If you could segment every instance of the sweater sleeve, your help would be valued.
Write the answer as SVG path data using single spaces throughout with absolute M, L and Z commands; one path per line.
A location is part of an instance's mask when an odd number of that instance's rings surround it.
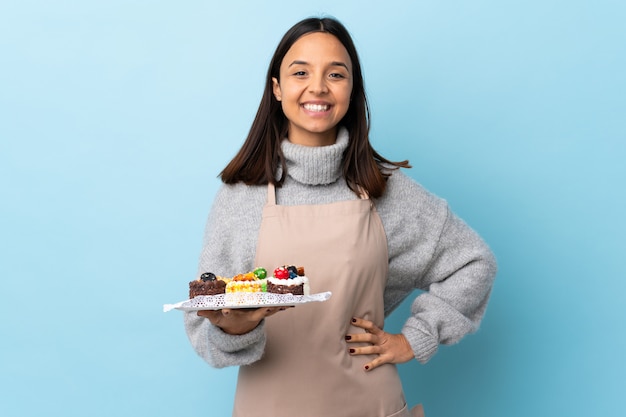
M 264 351 L 265 342 L 264 321 L 251 332 L 242 335 L 230 335 L 224 332 L 218 327 L 210 323 L 208 319 L 197 316 L 195 312 L 185 312 L 184 316 L 186 332 L 195 351 L 211 366 L 218 368 L 251 364 L 260 359 Z
M 451 211 L 446 202 L 432 195 L 404 175 L 395 175 L 396 187 L 392 186 L 389 193 L 398 193 L 402 189 L 402 196 L 394 200 L 393 209 L 387 208 L 395 214 L 385 216 L 389 227 L 387 232 L 390 255 L 389 278 L 385 296 L 387 314 L 416 289 L 422 290 L 411 305 L 411 315 L 404 324 L 402 331 L 412 347 L 417 360 L 425 364 L 436 352 L 439 344 L 454 344 L 467 334 L 477 330 L 486 308 L 496 271 L 496 261 L 491 251 L 477 233 Z
M 420 362 L 425 363 L 435 354 L 438 344 L 452 344 L 458 342 L 465 335 L 477 330 L 484 314 L 496 272 L 496 263 L 492 253 L 478 235 L 448 209 L 445 223 L 428 267 L 416 285 L 427 287 L 427 291 L 419 295 L 412 304 L 411 315 L 405 323 L 402 332 L 407 338 Z
M 264 201 L 262 192 L 254 187 L 243 188 L 235 192 L 233 188 L 242 186 L 223 186 L 217 193 L 207 221 L 200 258 L 198 274 L 205 272 L 212 272 L 224 276 L 232 276 L 243 271 L 252 270 L 256 248 L 256 237 L 260 226 L 261 210 Z M 209 365 L 218 368 L 250 364 L 260 359 L 264 352 L 265 342 L 264 322 L 245 335 L 229 335 L 205 318 L 197 316 L 196 312 L 185 312 L 184 317 L 185 330 L 193 348 Z

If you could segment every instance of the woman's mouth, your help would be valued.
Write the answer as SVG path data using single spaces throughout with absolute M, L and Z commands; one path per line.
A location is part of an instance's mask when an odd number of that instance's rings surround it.
M 329 110 L 331 106 L 326 104 L 313 104 L 307 103 L 303 105 L 303 108 L 308 111 L 315 112 L 325 112 Z

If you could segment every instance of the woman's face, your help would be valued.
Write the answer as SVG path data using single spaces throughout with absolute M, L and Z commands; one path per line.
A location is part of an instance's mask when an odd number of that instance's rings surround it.
M 281 102 L 283 111 L 289 122 L 288 138 L 291 142 L 308 146 L 323 146 L 335 143 L 338 124 L 348 111 L 353 84 L 352 75 L 352 64 L 346 49 L 336 37 L 327 33 L 315 32 L 303 36 L 292 45 L 283 59 L 280 68 L 280 82 L 273 77 L 273 92 L 277 100 Z

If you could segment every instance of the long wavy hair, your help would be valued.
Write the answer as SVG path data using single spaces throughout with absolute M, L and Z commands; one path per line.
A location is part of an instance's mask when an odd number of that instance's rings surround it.
M 236 155 L 219 175 L 224 183 L 231 184 L 242 182 L 249 185 L 263 185 L 271 182 L 279 187 L 283 184 L 287 171 L 285 159 L 281 149 L 281 141 L 288 136 L 288 120 L 283 113 L 281 103 L 274 97 L 272 77 L 280 81 L 280 66 L 284 57 L 293 44 L 304 35 L 316 32 L 328 33 L 336 37 L 345 47 L 352 62 L 353 74 L 353 87 L 349 109 L 339 124 L 346 127 L 349 133 L 349 143 L 343 157 L 343 174 L 347 184 L 354 193 L 359 194 L 359 188 L 373 198 L 381 197 L 384 192 L 387 178 L 391 175 L 391 170 L 399 168 L 410 168 L 408 161 L 393 162 L 384 158 L 373 149 L 369 141 L 370 119 L 370 112 L 366 96 L 359 57 L 349 32 L 340 22 L 332 18 L 308 18 L 299 22 L 287 31 L 278 45 L 272 58 L 266 76 L 264 92 L 256 115 L 244 144 Z M 279 165 L 282 169 L 281 178 L 275 178 Z

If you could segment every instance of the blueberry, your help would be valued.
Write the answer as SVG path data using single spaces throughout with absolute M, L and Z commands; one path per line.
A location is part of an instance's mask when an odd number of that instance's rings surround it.
M 203 273 L 200 278 L 204 282 L 211 281 L 215 281 L 216 279 L 216 275 L 210 272 L 206 272 L 208 273 Z

